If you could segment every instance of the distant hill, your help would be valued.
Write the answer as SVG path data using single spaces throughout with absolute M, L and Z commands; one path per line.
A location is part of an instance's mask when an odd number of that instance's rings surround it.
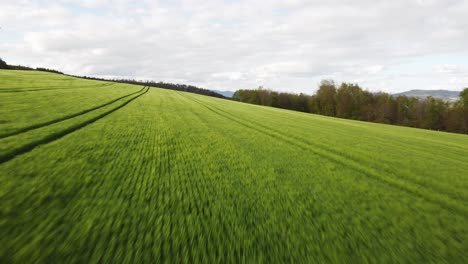
M 431 96 L 435 98 L 450 101 L 454 101 L 459 99 L 459 95 L 460 93 L 459 91 L 441 90 L 412 90 L 399 93 L 397 93 L 392 95 L 396 97 L 399 96 L 404 96 L 421 98 L 425 98 L 429 96 Z
M 225 97 L 232 98 L 232 97 L 234 93 L 235 92 L 230 91 L 226 91 L 212 90 L 213 92 L 223 95 Z

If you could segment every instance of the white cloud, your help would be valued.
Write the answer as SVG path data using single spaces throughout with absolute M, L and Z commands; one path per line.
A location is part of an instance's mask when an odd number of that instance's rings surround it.
M 215 73 L 211 75 L 212 78 L 219 79 L 227 79 L 233 81 L 241 80 L 244 78 L 244 74 L 241 72 L 221 72 L 219 73 Z
M 437 65 L 433 68 L 436 73 L 442 73 L 455 74 L 462 73 L 466 70 L 464 70 L 462 65 L 450 64 L 440 64 L 442 65 Z
M 379 1 L 365 0 L 353 1 L 323 0 L 305 1 L 301 0 L 229 1 L 204 0 L 154 1 L 105 0 L 93 1 L 64 0 L 58 1 L 32 0 L 8 1 L 0 0 L 0 54 L 7 62 L 56 68 L 75 74 L 138 77 L 159 80 L 184 82 L 220 90 L 256 87 L 261 84 L 274 89 L 313 93 L 320 78 L 327 77 L 343 81 L 360 80 L 367 88 L 393 90 L 408 88 L 424 88 L 429 85 L 428 81 L 449 88 L 453 85 L 468 86 L 463 83 L 465 74 L 457 68 L 461 63 L 451 61 L 433 62 L 434 67 L 423 74 L 416 68 L 410 69 L 424 78 L 397 78 L 412 72 L 391 72 L 398 65 L 411 61 L 417 61 L 433 55 L 456 54 L 468 57 L 468 0 L 415 0 Z M 432 72 L 451 73 L 450 78 L 458 78 L 455 83 Z

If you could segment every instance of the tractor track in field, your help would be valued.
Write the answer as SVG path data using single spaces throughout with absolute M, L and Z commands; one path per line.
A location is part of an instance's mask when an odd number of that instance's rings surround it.
M 33 142 L 27 144 L 13 150 L 0 156 L 0 165 L 11 160 L 16 157 L 23 154 L 31 151 L 37 147 L 41 145 L 47 144 L 57 140 L 86 126 L 93 123 L 114 112 L 124 107 L 141 96 L 145 94 L 150 90 L 147 86 L 145 91 L 132 98 L 118 106 L 97 116 L 86 121 L 72 126 L 66 129 L 50 134 L 43 138 Z
M 227 114 L 215 107 L 210 107 L 194 98 L 190 98 L 214 113 L 228 119 L 257 132 L 277 139 L 306 151 L 311 151 L 315 154 L 356 171 L 368 177 L 391 186 L 400 190 L 404 191 L 422 199 L 429 203 L 435 204 L 446 210 L 455 211 L 462 215 L 468 216 L 468 209 L 456 203 L 457 199 L 454 198 L 445 193 L 440 193 L 436 190 L 432 189 L 410 181 L 404 181 L 412 185 L 407 185 L 403 183 L 398 179 L 384 177 L 377 172 L 370 168 L 360 165 L 359 162 L 344 156 L 340 156 L 339 152 L 331 151 L 327 149 L 322 149 L 325 151 L 318 151 L 303 142 L 300 144 L 292 140 L 287 139 L 284 134 L 273 129 L 265 127 L 254 122 L 255 125 L 247 124 Z M 424 189 L 428 191 L 435 191 L 433 194 L 439 197 L 438 198 L 434 198 L 424 193 Z M 256 127 L 257 125 L 264 128 L 262 130 Z M 315 146 L 321 148 L 323 146 Z M 315 145 L 317 144 L 309 143 Z M 422 189 L 417 187 L 422 187 Z
M 290 134 L 285 133 L 271 127 L 266 126 L 256 121 L 249 120 L 256 126 L 263 128 L 263 130 L 258 131 L 272 131 L 278 134 L 287 140 L 290 138 L 292 138 L 305 145 L 308 147 L 312 145 L 319 149 L 322 149 L 326 152 L 332 153 L 334 155 L 341 156 L 358 164 L 364 162 L 343 152 L 337 151 L 331 148 L 324 144 L 320 144 L 316 142 L 306 140 L 303 138 Z M 461 194 L 453 195 L 452 190 L 448 190 L 443 188 L 437 185 L 421 182 L 412 178 L 406 174 L 400 171 L 399 175 L 403 176 L 402 180 L 429 190 L 445 195 L 451 199 L 461 201 L 468 204 L 468 199 L 466 196 L 460 197 L 456 196 Z M 227 112 L 214 106 L 211 106 L 221 112 L 230 117 L 235 118 Z M 394 171 L 387 170 L 383 170 L 391 175 Z
M 34 87 L 27 87 L 26 89 L 22 88 L 16 89 L 0 89 L 0 93 L 6 93 L 31 92 L 35 92 L 53 90 L 68 90 L 81 89 L 85 89 L 100 88 L 115 85 L 115 83 L 108 83 L 110 84 L 98 85 L 87 86 L 77 87 L 67 88 L 63 88 L 63 86 L 57 86 L 57 88 L 51 87 L 40 88 L 34 89 L 28 89 L 31 88 L 36 88 Z
M 393 147 L 397 145 L 405 148 L 405 150 L 416 151 L 421 152 L 425 152 L 427 149 L 416 144 L 411 144 L 411 141 L 405 140 L 407 141 L 402 141 L 401 139 L 397 141 L 392 141 L 390 144 L 388 140 L 378 140 L 379 144 Z M 449 145 L 445 142 L 440 142 L 439 140 L 438 144 L 443 143 L 446 148 L 450 148 L 451 153 L 453 153 L 457 156 L 462 158 L 457 159 L 456 157 L 453 157 L 452 160 L 458 162 L 462 165 L 466 163 L 466 159 L 463 159 L 464 151 L 460 145 Z M 292 125 L 296 129 L 302 125 L 307 123 L 298 123 Z M 418 140 L 429 142 L 434 140 L 429 140 L 425 138 L 418 138 Z M 275 113 L 271 115 L 280 118 L 285 118 L 277 114 L 279 113 Z M 342 119 L 342 121 L 356 121 L 354 120 L 350 120 Z M 342 136 L 347 136 L 345 133 L 341 133 Z M 338 132 L 334 130 L 329 130 L 335 133 Z M 427 157 L 426 155 L 425 159 L 431 158 L 431 156 Z M 381 138 L 385 138 L 385 135 L 382 135 Z M 439 161 L 433 157 L 435 161 Z M 392 127 L 392 125 L 386 125 Z M 415 140 L 412 137 L 411 140 Z M 311 113 L 307 115 L 312 115 Z M 415 154 L 420 154 L 419 152 Z
M 144 89 L 144 87 L 138 91 L 125 95 L 107 102 L 101 105 L 100 105 L 84 110 L 78 112 L 70 115 L 65 116 L 45 122 L 36 124 L 26 127 L 20 129 L 9 133 L 1 134 L 0 135 L 0 139 L 7 138 L 9 137 L 18 135 L 29 131 L 40 128 L 60 122 L 69 119 L 97 110 L 104 107 L 114 103 L 120 100 L 135 94 L 142 92 Z

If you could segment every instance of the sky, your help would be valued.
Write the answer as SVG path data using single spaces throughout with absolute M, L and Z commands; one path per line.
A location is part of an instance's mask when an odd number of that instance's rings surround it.
M 260 86 L 277 91 L 312 94 L 316 91 L 321 80 L 332 79 L 336 82 L 353 82 L 371 91 L 398 92 L 414 89 L 437 89 L 460 90 L 468 86 L 468 0 L 269 0 L 255 1 L 233 0 L 216 1 L 176 0 L 167 1 L 93 0 L 0 0 L 0 55 L 7 63 L 52 68 L 71 74 L 104 77 L 121 77 L 190 84 L 209 89 L 223 90 L 252 89 Z

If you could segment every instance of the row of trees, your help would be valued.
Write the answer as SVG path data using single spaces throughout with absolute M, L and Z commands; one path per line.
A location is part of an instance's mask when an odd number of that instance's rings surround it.
M 192 85 L 178 84 L 169 83 L 165 82 L 145 81 L 136 80 L 132 79 L 108 79 L 92 77 L 84 76 L 72 76 L 75 77 L 94 80 L 105 81 L 130 84 L 147 86 L 160 88 L 172 90 L 181 91 L 199 94 L 209 96 L 220 98 L 227 98 L 222 95 L 207 89 L 197 87 Z
M 59 74 L 63 74 L 62 72 L 52 69 L 40 67 L 34 68 L 26 66 L 18 65 L 10 65 L 0 58 L 0 69 L 19 70 L 26 70 L 33 71 L 33 70 L 50 72 Z
M 349 119 L 406 126 L 436 130 L 468 134 L 468 88 L 461 92 L 458 102 L 449 102 L 431 97 L 420 99 L 413 97 L 401 96 L 395 97 L 384 92 L 374 93 L 364 90 L 356 84 L 342 83 L 339 87 L 332 80 L 323 80 L 315 95 L 297 94 L 277 92 L 261 88 L 254 90 L 239 90 L 234 94 L 233 99 L 238 101 L 299 111 Z

